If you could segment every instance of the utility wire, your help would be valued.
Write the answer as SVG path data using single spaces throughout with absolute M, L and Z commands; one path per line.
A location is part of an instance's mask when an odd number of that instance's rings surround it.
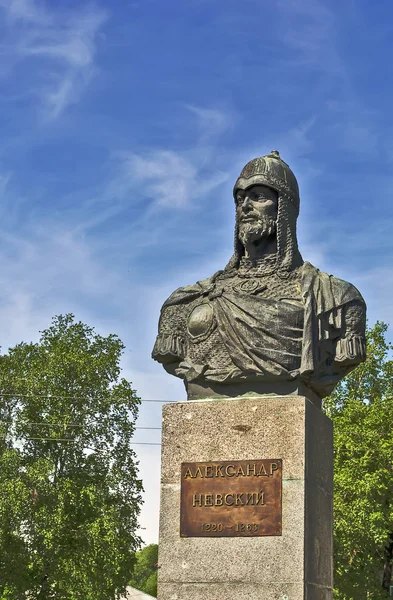
M 33 437 L 31 438 L 26 438 L 25 442 L 26 441 L 41 441 L 62 442 L 77 443 L 78 441 L 72 438 L 59 438 L 37 437 Z M 150 442 L 130 442 L 130 445 L 140 445 L 157 446 L 161 446 L 161 443 L 157 442 L 156 443 Z M 3 439 L 7 436 L 4 436 L 0 435 L 0 439 Z
M 84 428 L 90 425 L 93 422 L 90 422 L 85 425 L 78 424 L 58 423 L 33 422 L 21 423 L 17 423 L 22 425 L 23 427 L 28 426 L 26 427 L 32 426 L 53 427 L 76 428 Z M 136 430 L 161 430 L 161 427 L 153 427 L 137 426 L 133 428 Z M 1 420 L 0 418 L 0 423 L 14 423 L 16 420 Z M 99 420 L 95 420 L 93 423 L 97 422 Z
M 26 438 L 26 441 L 39 441 L 37 440 L 45 441 L 64 442 L 69 442 L 76 443 L 76 441 L 74 439 L 70 438 L 44 438 L 34 437 L 32 438 Z
M 36 394 L 4 393 L 0 392 L 0 397 L 6 397 L 25 398 L 29 397 L 59 399 L 84 400 L 88 397 L 94 399 L 100 398 L 103 396 L 95 396 L 88 394 L 84 396 L 70 396 L 64 395 L 42 394 Z M 185 402 L 185 400 L 173 400 L 151 399 L 144 399 L 136 398 L 142 403 L 146 402 L 159 403 L 181 402 Z
M 47 394 L 37 394 L 1 393 L 0 391 L 0 397 L 31 398 L 37 397 L 41 398 L 71 400 L 84 400 L 88 397 L 93 398 L 99 398 L 102 396 L 92 396 L 88 394 L 84 396 L 74 396 Z M 55 427 L 82 428 L 87 426 L 90 424 L 84 425 L 79 424 L 59 423 L 29 422 L 22 425 L 26 426 Z M 42 441 L 65 442 L 76 443 L 76 439 L 68 438 L 30 437 L 32 438 L 26 438 L 26 441 Z M 149 399 L 138 399 L 142 403 L 166 403 L 170 402 L 169 400 Z M 161 446 L 161 443 L 143 442 L 130 442 L 130 445 L 140 445 Z M 161 430 L 161 427 L 148 427 L 136 426 L 134 430 Z M 14 421 L 10 419 L 11 420 L 0 420 L 0 423 L 11 423 Z M 89 423 L 96 423 L 100 419 L 96 419 Z M 0 434 L 0 439 L 7 437 Z
M 161 443 L 157 443 L 139 442 L 130 442 L 130 445 L 146 445 L 157 446 L 161 446 Z

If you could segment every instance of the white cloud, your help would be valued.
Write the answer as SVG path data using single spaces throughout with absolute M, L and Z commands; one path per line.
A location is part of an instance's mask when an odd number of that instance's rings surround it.
M 228 173 L 214 167 L 214 161 L 208 160 L 213 152 L 217 152 L 217 139 L 230 127 L 232 120 L 229 113 L 215 109 L 195 106 L 185 107 L 195 115 L 199 133 L 192 147 L 182 151 L 176 151 L 170 148 L 149 150 L 140 153 L 129 151 L 118 153 L 117 157 L 120 161 L 118 176 L 111 184 L 112 191 L 118 195 L 138 187 L 142 197 L 152 199 L 154 207 L 189 208 L 192 200 L 207 194 L 228 179 Z
M 319 107 L 316 115 L 320 120 L 320 125 L 325 127 L 325 139 L 334 138 L 335 146 L 346 152 L 371 157 L 377 154 L 380 141 L 377 115 L 367 107 L 363 89 L 357 89 L 357 82 L 352 77 L 353 70 L 348 62 L 349 54 L 345 53 L 339 41 L 342 36 L 346 34 L 345 23 L 338 11 L 333 11 L 327 0 L 277 0 L 279 20 L 278 34 L 283 44 L 291 51 L 285 60 L 288 79 L 296 73 L 302 78 L 316 72 L 323 78 L 316 88 L 309 93 L 314 105 Z M 354 3 L 351 12 L 351 19 L 356 20 L 358 12 Z
M 231 113 L 225 110 L 204 107 L 193 105 L 187 105 L 186 108 L 197 117 L 201 137 L 200 142 L 204 143 L 206 142 L 210 142 L 218 137 L 232 127 L 236 117 Z
M 201 181 L 198 160 L 193 161 L 180 153 L 172 150 L 156 150 L 143 154 L 129 153 L 123 155 L 123 172 L 127 180 L 143 186 L 144 196 L 154 200 L 156 206 L 178 208 L 187 208 L 192 200 L 210 191 L 226 180 L 228 175 L 222 172 L 214 173 L 208 176 Z
M 7 173 L 0 173 L 0 199 L 5 193 L 7 188 L 9 183 L 10 183 L 12 176 L 13 175 L 9 172 Z
M 105 301 L 109 304 L 117 302 L 111 291 L 120 284 L 117 275 L 103 267 L 95 256 L 93 247 L 65 227 L 52 222 L 34 224 L 28 240 L 24 233 L 11 235 L 0 230 L 0 242 L 2 249 L 0 256 L 0 286 L 2 290 L 0 312 L 1 341 L 3 348 L 30 337 L 37 337 L 39 329 L 48 325 L 51 317 L 62 312 L 82 312 L 86 314 L 95 310 L 85 311 L 91 302 Z
M 312 143 L 309 137 L 309 134 L 315 124 L 317 119 L 315 115 L 310 118 L 289 130 L 287 138 L 286 138 L 290 145 L 290 149 L 292 153 L 301 154 L 299 155 L 306 153 L 312 149 Z
M 390 325 L 388 333 L 389 338 L 392 339 L 393 335 L 393 305 L 391 301 L 393 294 L 393 273 L 390 264 L 382 264 L 364 271 L 360 269 L 356 279 L 356 283 L 364 296 L 368 306 L 368 319 L 371 326 L 378 320 L 383 321 Z
M 179 154 L 170 150 L 163 150 L 159 151 L 153 151 L 143 156 L 131 153 L 125 158 L 124 165 L 124 169 L 128 172 L 130 176 L 139 182 L 146 183 L 146 195 L 151 198 L 157 199 L 157 203 L 163 206 L 183 207 L 187 205 L 196 186 L 196 176 L 197 170 L 192 164 Z
M 97 36 L 108 17 L 105 12 L 90 5 L 85 6 L 77 12 L 67 12 L 55 9 L 49 4 L 38 4 L 32 0 L 15 0 L 0 3 L 0 14 L 3 18 L 7 33 L 6 40 L 1 51 L 9 60 L 9 69 L 3 69 L 3 75 L 9 75 L 13 66 L 23 61 L 31 63 L 30 73 L 36 73 L 35 79 L 30 82 L 30 89 L 25 92 L 38 98 L 43 117 L 49 120 L 56 119 L 69 106 L 79 100 L 83 92 L 89 84 L 95 71 L 95 60 Z
M 51 22 L 50 16 L 44 9 L 38 6 L 34 0 L 3 0 L 0 5 L 8 10 L 8 18 L 12 21 L 20 20 L 33 23 L 40 25 L 47 25 Z
M 304 0 L 300 3 L 296 0 L 278 0 L 277 6 L 280 12 L 280 21 L 279 34 L 283 43 L 298 53 L 290 59 L 291 64 L 303 68 L 314 68 L 333 76 L 337 76 L 341 78 L 346 76 L 345 66 L 341 60 L 337 50 L 336 42 L 337 28 L 337 16 L 320 0 Z
M 59 80 L 52 86 L 47 86 L 45 90 L 41 90 L 40 95 L 45 104 L 44 113 L 47 119 L 56 119 L 69 106 L 78 102 L 83 92 L 93 76 L 93 70 L 84 70 L 83 73 L 74 71 L 70 71 L 68 75 L 64 75 L 55 79 Z
M 331 102 L 328 103 L 328 108 L 333 127 L 335 128 L 340 146 L 346 151 L 360 155 L 375 157 L 379 152 L 380 132 L 376 126 L 376 113 L 363 105 L 360 96 L 347 92 L 347 96 L 346 100 Z

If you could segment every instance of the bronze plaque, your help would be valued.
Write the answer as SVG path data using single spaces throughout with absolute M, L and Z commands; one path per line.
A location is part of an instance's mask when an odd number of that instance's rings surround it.
M 264 459 L 262 460 L 252 460 L 181 463 L 181 486 L 180 537 L 241 537 L 282 535 L 282 459 Z

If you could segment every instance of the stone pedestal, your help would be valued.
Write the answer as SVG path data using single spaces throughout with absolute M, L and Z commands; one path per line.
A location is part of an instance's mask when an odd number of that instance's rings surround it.
M 333 599 L 332 584 L 332 500 L 333 446 L 331 421 L 305 397 L 259 397 L 236 399 L 193 401 L 165 405 L 163 410 L 161 498 L 158 585 L 158 600 L 329 600 Z M 248 537 L 180 538 L 180 471 L 182 462 L 244 460 L 256 460 L 261 459 L 282 459 L 282 536 Z

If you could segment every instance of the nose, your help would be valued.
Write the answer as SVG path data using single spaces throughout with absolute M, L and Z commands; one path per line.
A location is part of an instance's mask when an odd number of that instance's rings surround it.
M 245 195 L 245 196 L 242 203 L 242 209 L 247 212 L 252 208 L 251 200 L 249 196 L 247 195 Z

